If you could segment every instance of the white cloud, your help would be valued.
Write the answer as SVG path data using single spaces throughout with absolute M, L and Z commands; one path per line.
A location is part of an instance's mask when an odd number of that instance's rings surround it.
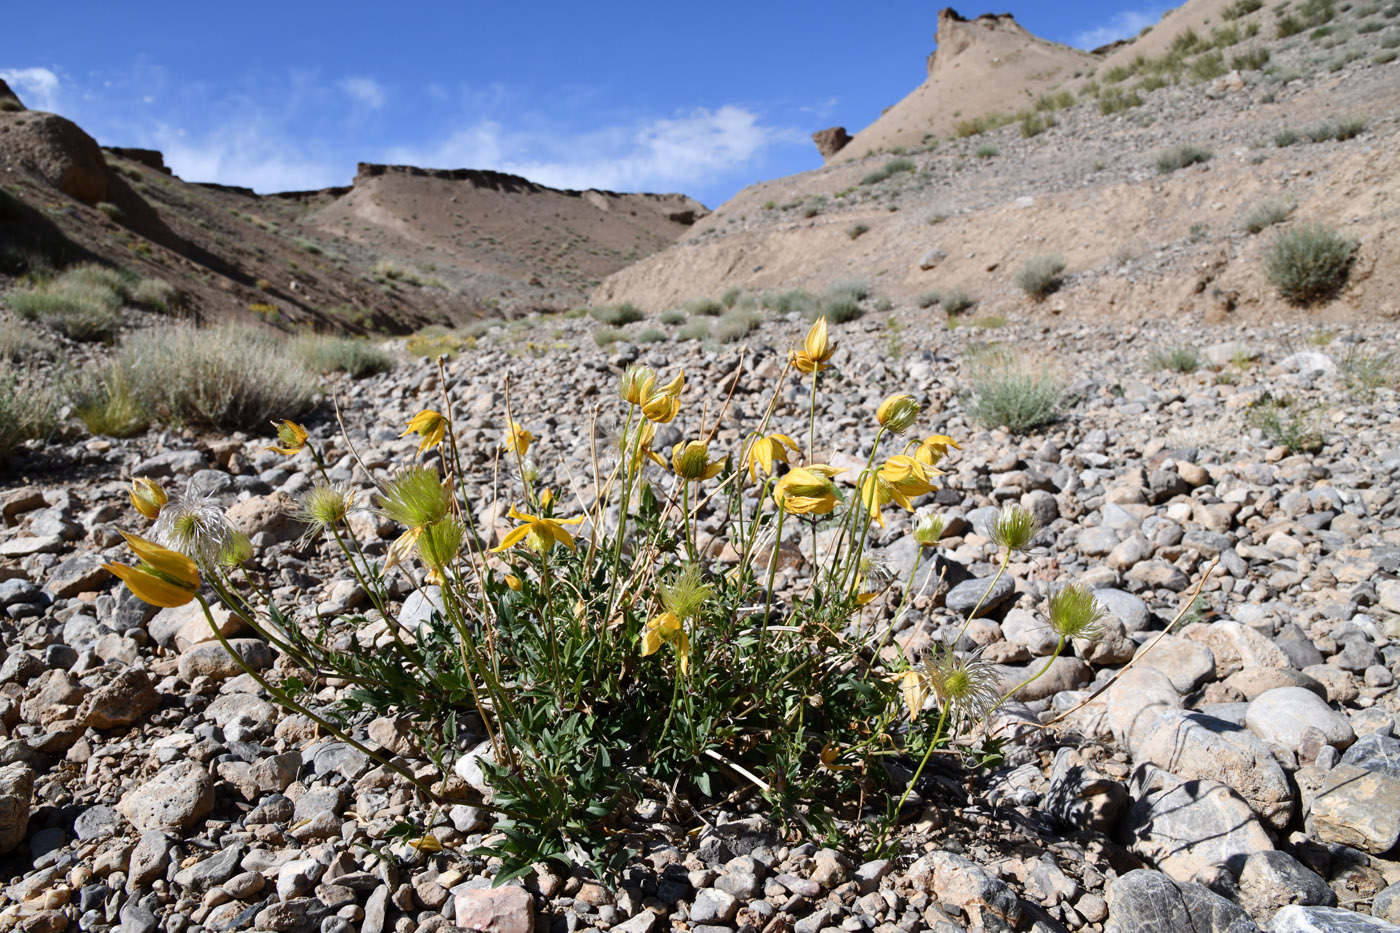
M 386 100 L 386 92 L 383 86 L 373 79 L 366 77 L 346 77 L 339 82 L 340 88 L 357 103 L 371 110 L 382 108 Z
M 41 67 L 0 70 L 0 76 L 19 96 L 22 102 L 30 109 L 56 112 L 58 108 L 60 84 L 58 76 L 49 69 Z
M 261 123 L 237 122 L 213 127 L 194 138 L 184 131 L 163 125 L 155 130 L 147 144 L 162 150 L 166 162 L 177 176 L 192 182 L 209 181 L 252 188 L 259 193 L 317 189 L 350 182 L 350 165 L 338 165 L 330 160 L 320 160 L 302 153 L 290 139 Z
M 1071 42 L 1074 46 L 1085 49 L 1093 49 L 1123 39 L 1135 36 L 1145 28 L 1159 22 L 1168 6 L 1156 5 L 1137 10 L 1126 10 L 1115 13 L 1102 25 L 1076 34 Z
M 696 187 L 745 166 L 775 144 L 806 143 L 805 136 L 796 130 L 762 125 L 756 112 L 728 104 L 717 109 L 697 108 L 674 117 L 658 118 L 634 127 L 614 126 L 573 134 L 509 131 L 494 121 L 482 121 L 458 130 L 436 144 L 423 147 L 398 147 L 387 153 L 390 161 L 439 168 L 484 168 L 513 173 L 552 187 L 576 189 L 595 188 L 628 191 L 654 191 Z

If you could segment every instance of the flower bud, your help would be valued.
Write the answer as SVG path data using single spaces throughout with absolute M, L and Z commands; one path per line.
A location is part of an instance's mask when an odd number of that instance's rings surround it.
M 913 531 L 913 535 L 916 541 L 920 546 L 927 547 L 936 545 L 943 533 L 945 526 L 944 518 L 926 510 L 922 509 L 915 515 Z
M 137 511 L 149 520 L 154 520 L 158 518 L 161 509 L 168 501 L 168 496 L 163 488 L 157 482 L 145 477 L 132 479 L 130 499 Z
M 921 406 L 909 395 L 901 393 L 891 396 L 882 402 L 877 411 L 877 419 L 881 426 L 896 434 L 903 434 L 914 424 L 921 410 Z

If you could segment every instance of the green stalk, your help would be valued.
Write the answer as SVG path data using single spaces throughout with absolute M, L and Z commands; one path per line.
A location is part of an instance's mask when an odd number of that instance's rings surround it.
M 986 600 L 1009 565 L 1011 550 L 1007 548 L 997 572 L 976 605 L 970 613 L 956 636 L 950 643 L 950 647 L 955 646 L 962 636 Z
M 782 532 L 786 510 L 779 506 L 776 535 L 771 556 L 767 586 L 767 595 L 759 646 L 759 657 L 762 658 L 766 648 L 766 637 L 773 601 L 776 569 L 782 538 Z
M 991 716 L 1000 706 L 1017 693 L 1046 673 L 1060 654 L 1066 643 L 1066 638 L 1061 636 L 1054 651 L 1044 666 L 1037 672 L 1024 680 L 1002 696 L 997 702 L 982 718 L 984 722 L 989 721 Z

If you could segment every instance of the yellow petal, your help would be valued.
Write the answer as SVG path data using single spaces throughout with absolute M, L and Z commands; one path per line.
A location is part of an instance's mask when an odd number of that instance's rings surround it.
M 132 503 L 139 513 L 150 520 L 155 520 L 158 516 L 161 509 L 168 500 L 168 496 L 160 485 L 149 478 L 141 477 L 132 480 L 132 485 L 129 496 Z
M 498 546 L 491 549 L 492 553 L 499 553 L 509 549 L 522 540 L 529 534 L 532 524 L 526 524 L 518 527 L 509 532 Z
M 386 573 L 408 558 L 413 552 L 424 529 L 422 525 L 407 530 L 394 541 L 388 549 L 384 571 Z
M 928 691 L 924 681 L 917 672 L 911 670 L 904 673 L 901 678 L 901 692 L 911 721 L 916 721 L 922 710 L 927 699 Z
M 107 562 L 103 567 L 123 581 L 137 598 L 149 604 L 164 608 L 173 608 L 185 605 L 194 598 L 196 590 L 178 585 L 164 580 L 141 568 Z
M 139 559 L 157 573 L 169 577 L 178 585 L 197 590 L 200 584 L 200 577 L 198 567 L 192 559 L 181 553 L 164 547 L 139 536 L 120 531 L 128 544 Z
M 560 523 L 552 520 L 545 520 L 542 524 L 555 541 L 566 546 L 572 551 L 577 551 L 577 547 L 572 536 L 560 526 Z
M 513 574 L 507 574 L 505 577 L 505 581 L 509 588 L 516 592 L 520 592 L 523 585 L 522 580 L 517 576 Z

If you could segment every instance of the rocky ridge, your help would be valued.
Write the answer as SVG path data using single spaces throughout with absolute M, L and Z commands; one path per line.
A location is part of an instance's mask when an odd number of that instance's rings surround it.
M 467 853 L 491 831 L 483 810 L 464 805 L 429 813 L 384 768 L 268 702 L 187 609 L 156 611 L 132 599 L 99 565 L 124 551 L 116 529 L 135 526 L 124 492 L 131 474 L 215 492 L 253 542 L 278 599 L 305 619 L 346 614 L 364 597 L 323 547 L 303 544 L 286 511 L 310 479 L 259 439 L 156 433 L 132 440 L 91 439 L 30 452 L 0 479 L 0 609 L 5 655 L 0 667 L 0 849 L 8 850 L 0 914 L 3 929 L 197 933 L 249 928 L 330 933 L 428 933 L 435 930 L 880 930 L 1392 930 L 1400 920 L 1400 698 L 1400 503 L 1395 388 L 1360 396 L 1347 386 L 1354 359 L 1396 352 L 1395 335 L 1364 327 L 1338 334 L 1302 324 L 1204 329 L 1148 324 L 1131 333 L 1092 323 L 936 330 L 928 312 L 897 308 L 894 328 L 870 318 L 833 329 L 841 348 L 822 395 L 831 463 L 870 442 L 875 404 L 890 391 L 912 391 L 928 408 L 921 424 L 964 443 L 935 502 L 950 522 L 931 583 L 894 635 L 911 656 L 954 634 L 994 569 L 986 522 L 999 504 L 1021 502 L 1048 527 L 959 645 L 1001 665 L 1009 687 L 1054 648 L 1036 612 L 1052 585 L 1086 582 L 1111 616 L 1104 639 L 1079 645 L 1006 709 L 1006 763 L 993 769 L 937 768 L 920 786 L 899 859 L 869 862 L 785 836 L 756 799 L 723 804 L 695 826 L 667 822 L 661 801 L 642 800 L 628 818 L 639 855 L 612 886 L 578 872 L 537 871 L 521 885 L 490 889 L 493 861 Z M 736 373 L 741 377 L 716 446 L 736 446 L 805 322 L 777 318 L 750 336 L 747 353 L 693 344 L 591 346 L 583 320 L 542 319 L 553 342 L 490 334 L 448 364 L 468 468 L 486 496 L 509 375 L 512 398 L 547 402 L 522 413 L 547 472 L 582 475 L 588 399 L 609 399 L 618 370 L 632 361 L 688 371 L 687 409 L 717 411 Z M 1066 419 L 1022 439 L 973 425 L 962 392 L 988 337 L 1063 367 L 1074 401 Z M 332 383 L 358 451 L 376 472 L 413 454 L 400 426 L 439 392 L 434 367 L 418 361 L 387 375 Z M 1291 397 L 1321 433 L 1320 450 L 1295 454 L 1250 427 L 1245 415 L 1267 395 Z M 433 769 L 391 719 L 360 723 L 355 735 L 424 774 Z M 326 418 L 311 423 L 335 480 L 369 484 Z M 1211 366 L 1190 375 L 1151 370 L 1150 351 L 1185 341 L 1198 344 Z M 227 616 L 217 618 L 245 661 L 278 677 L 283 659 Z M 900 512 L 873 543 L 897 578 L 914 557 Z M 431 827 L 445 851 L 420 853 L 384 837 L 410 814 Z M 359 514 L 356 528 L 381 554 L 398 530 L 373 513 Z M 804 420 L 806 389 L 789 383 L 776 410 L 780 422 Z M 1161 634 L 1198 585 L 1202 600 L 1169 634 Z M 686 416 L 658 430 L 658 448 L 678 442 Z M 75 479 L 47 479 L 61 461 Z M 1139 654 L 1121 680 L 1089 700 Z

